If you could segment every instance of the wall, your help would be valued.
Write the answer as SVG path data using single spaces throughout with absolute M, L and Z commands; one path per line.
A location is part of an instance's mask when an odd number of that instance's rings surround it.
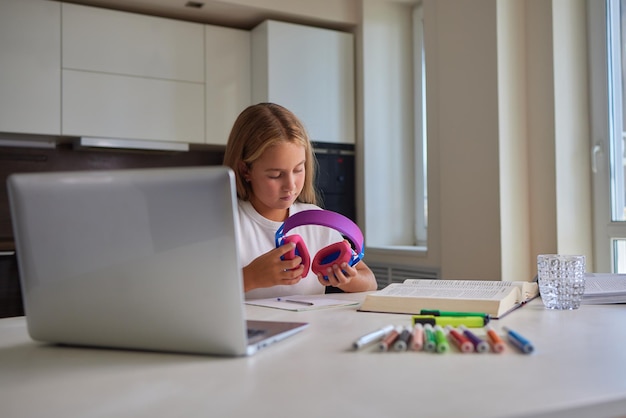
M 497 13 L 498 37 L 498 111 L 500 116 L 499 127 L 499 161 L 501 228 L 501 273 L 503 277 L 526 279 L 533 275 L 528 260 L 532 259 L 530 252 L 530 208 L 528 204 L 530 194 L 529 175 L 530 167 L 527 124 L 528 116 L 528 72 L 525 58 L 527 49 L 526 30 L 526 8 L 524 2 L 498 2 Z
M 594 263 L 592 248 L 592 227 L 590 223 L 592 216 L 591 200 L 590 155 L 591 144 L 590 135 L 587 58 L 586 15 L 586 5 L 584 0 L 553 0 L 555 83 L 555 152 L 557 195 L 556 193 L 557 233 L 557 251 L 564 254 L 579 253 L 587 255 L 587 262 L 591 270 Z
M 583 253 L 591 260 L 591 211 L 586 69 L 585 15 L 584 1 L 502 0 L 425 0 L 428 93 L 429 176 L 439 179 L 433 186 L 441 194 L 429 202 L 429 213 L 439 212 L 441 225 L 441 277 L 448 278 L 507 280 L 530 279 L 535 273 L 536 254 L 542 252 Z
M 528 118 L 527 124 L 529 159 L 532 168 L 529 172 L 529 182 L 531 186 L 529 190 L 530 221 L 530 247 L 533 254 L 556 252 L 557 243 L 556 202 L 556 190 L 554 134 L 555 127 L 554 74 L 552 31 L 552 1 L 531 0 L 526 2 L 526 35 L 529 59 L 524 61 L 527 69 L 527 90 L 528 102 L 527 106 Z M 528 264 L 532 263 L 533 259 L 529 257 Z
M 439 148 L 438 160 L 429 158 L 429 165 L 439 172 L 441 231 L 441 274 L 443 278 L 499 279 L 501 275 L 499 258 L 501 254 L 499 187 L 499 156 L 497 60 L 497 20 L 495 0 L 481 0 L 469 2 L 446 0 L 426 3 L 425 18 L 427 48 L 426 53 L 427 79 L 433 72 L 437 74 L 436 86 L 427 86 L 429 143 L 437 140 Z

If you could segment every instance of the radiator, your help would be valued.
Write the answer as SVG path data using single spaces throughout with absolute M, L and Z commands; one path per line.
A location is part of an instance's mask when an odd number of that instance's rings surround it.
M 436 269 L 430 269 L 421 267 L 403 266 L 399 265 L 381 264 L 377 263 L 373 264 L 368 263 L 368 267 L 371 269 L 375 276 L 378 284 L 378 289 L 381 289 L 394 282 L 402 282 L 407 279 L 439 279 L 439 271 Z

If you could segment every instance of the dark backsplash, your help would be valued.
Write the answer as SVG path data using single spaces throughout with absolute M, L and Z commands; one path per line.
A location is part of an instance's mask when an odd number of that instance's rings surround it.
M 14 244 L 7 193 L 6 178 L 13 173 L 85 170 L 94 170 L 136 168 L 151 168 L 185 166 L 195 166 L 218 165 L 222 163 L 223 155 L 223 149 L 208 150 L 194 150 L 186 152 L 124 151 L 105 151 L 82 149 L 75 149 L 69 144 L 60 144 L 54 149 L 0 147 L 0 251 L 14 251 Z

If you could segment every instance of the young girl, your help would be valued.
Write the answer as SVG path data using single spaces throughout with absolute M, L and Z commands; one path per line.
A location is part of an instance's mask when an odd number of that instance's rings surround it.
M 289 243 L 275 249 L 275 232 L 289 216 L 304 210 L 319 209 L 314 183 L 315 160 L 310 141 L 302 124 L 293 113 L 281 106 L 271 103 L 261 103 L 246 108 L 237 118 L 230 134 L 223 162 L 235 172 L 239 208 L 241 243 L 240 253 L 243 265 L 244 290 L 248 299 L 300 294 L 323 294 L 326 286 L 334 286 L 346 292 L 374 290 L 378 287 L 372 272 L 362 260 L 352 267 L 345 263 L 328 267 L 328 280 L 309 271 L 307 277 L 302 277 L 304 268 L 298 255 L 289 261 L 280 258 L 293 249 L 295 244 Z M 312 258 L 320 249 L 343 239 L 340 233 L 333 229 L 312 225 L 305 225 L 293 229 L 289 234 L 296 233 L 302 237 Z

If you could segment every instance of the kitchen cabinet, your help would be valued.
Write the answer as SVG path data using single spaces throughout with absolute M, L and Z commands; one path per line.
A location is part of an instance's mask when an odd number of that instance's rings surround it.
M 71 70 L 63 70 L 63 134 L 70 136 L 83 136 L 191 143 L 204 143 L 204 85 L 200 89 L 195 83 L 178 83 L 167 80 L 124 76 Z
M 63 3 L 63 68 L 78 70 L 200 83 L 204 83 L 203 24 L 194 23 L 85 6 Z
M 355 137 L 354 36 L 349 33 L 269 20 L 252 29 L 252 102 L 270 101 L 283 105 L 292 111 L 303 121 L 312 140 L 322 142 L 354 144 Z
M 60 59 L 61 43 L 60 34 L 61 16 L 60 3 L 40 0 L 1 0 L 0 5 L 0 132 L 55 135 L 60 135 L 61 112 L 60 87 L 61 72 Z
M 205 25 L 206 89 L 206 143 L 216 145 L 225 145 L 234 122 L 241 111 L 251 104 L 251 38 L 250 31 L 209 25 Z
M 195 143 L 205 143 L 205 92 L 204 25 L 195 23 L 64 3 L 62 7 L 62 80 L 62 134 L 70 136 L 90 136 L 114 138 L 154 140 Z

